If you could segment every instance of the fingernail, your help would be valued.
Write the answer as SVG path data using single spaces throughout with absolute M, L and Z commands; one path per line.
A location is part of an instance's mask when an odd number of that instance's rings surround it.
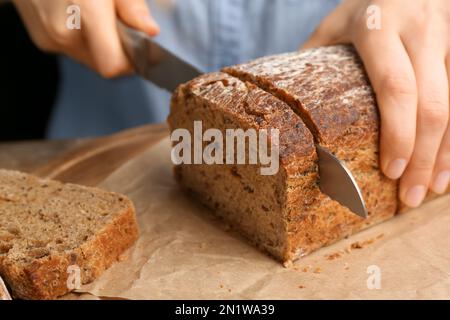
M 432 190 L 437 193 L 440 194 L 444 194 L 447 189 L 450 179 L 450 171 L 442 171 L 435 179 L 432 185 Z
M 396 179 L 400 178 L 404 171 L 406 167 L 407 163 L 406 159 L 397 159 L 392 161 L 388 164 L 385 175 L 392 179 Z
M 405 197 L 405 201 L 404 201 L 406 205 L 412 208 L 418 207 L 422 202 L 424 199 L 426 195 L 427 189 L 428 188 L 422 185 L 418 185 L 411 188 L 406 192 Z

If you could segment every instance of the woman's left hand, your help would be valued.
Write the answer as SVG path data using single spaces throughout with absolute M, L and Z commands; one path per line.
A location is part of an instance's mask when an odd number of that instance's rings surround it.
M 386 176 L 393 179 L 401 178 L 400 183 L 399 197 L 407 206 L 416 207 L 423 201 L 429 188 L 437 193 L 445 193 L 450 179 L 450 131 L 448 127 L 449 113 L 450 39 L 450 0 L 346 0 L 324 20 L 312 36 L 305 44 L 304 48 L 344 43 L 353 43 L 362 59 L 375 92 L 381 116 L 380 165 Z

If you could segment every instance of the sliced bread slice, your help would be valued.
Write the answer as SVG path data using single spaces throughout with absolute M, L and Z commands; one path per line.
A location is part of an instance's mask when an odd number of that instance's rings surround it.
M 138 230 L 133 203 L 124 196 L 98 189 L 40 179 L 31 175 L 13 171 L 0 170 L 0 274 L 11 289 L 13 296 L 24 299 L 52 299 L 65 294 L 75 288 L 77 284 L 83 284 L 91 282 L 113 263 L 128 248 L 134 243 L 138 236 Z
M 308 202 L 319 194 L 314 182 L 316 178 L 316 155 L 312 136 L 298 116 L 283 102 L 253 85 L 242 81 L 223 73 L 214 73 L 202 76 L 178 88 L 172 99 L 171 113 L 168 120 L 172 130 L 179 128 L 187 129 L 194 136 L 194 121 L 201 120 L 205 132 L 209 129 L 218 129 L 226 136 L 226 129 L 258 130 L 267 129 L 279 129 L 279 170 L 273 175 L 261 175 L 261 163 L 240 165 L 234 164 L 183 164 L 176 166 L 175 171 L 178 181 L 216 214 L 258 246 L 283 261 L 292 259 L 291 235 L 289 231 L 291 213 L 289 203 L 306 208 Z

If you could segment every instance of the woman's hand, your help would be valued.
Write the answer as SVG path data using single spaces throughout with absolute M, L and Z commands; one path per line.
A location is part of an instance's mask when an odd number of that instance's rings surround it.
M 41 49 L 45 51 L 65 54 L 87 65 L 105 77 L 108 78 L 131 72 L 132 68 L 121 45 L 116 24 L 117 17 L 130 26 L 154 36 L 159 32 L 158 26 L 151 16 L 145 0 L 12 0 L 19 12 L 34 43 Z M 65 25 L 69 15 L 66 9 L 71 5 L 78 5 L 80 9 L 81 29 L 70 29 Z
M 353 43 L 361 56 L 376 94 L 381 116 L 380 164 L 383 171 L 389 178 L 396 179 L 401 177 L 399 195 L 401 200 L 410 207 L 416 207 L 422 202 L 429 187 L 436 193 L 444 193 L 447 189 L 450 177 L 450 131 L 448 127 L 449 113 L 450 41 L 450 0 L 346 0 L 325 19 L 305 45 L 306 48 L 341 43 Z

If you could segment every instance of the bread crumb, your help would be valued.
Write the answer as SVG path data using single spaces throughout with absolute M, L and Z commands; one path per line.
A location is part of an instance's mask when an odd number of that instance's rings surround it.
M 306 266 L 301 270 L 306 273 L 307 272 L 309 271 L 310 267 L 311 266 Z
M 315 268 L 315 270 L 313 272 L 313 273 L 318 274 L 320 274 L 322 271 L 320 267 L 319 267 Z
M 342 251 L 338 251 L 340 252 L 336 252 L 331 254 L 326 255 L 326 259 L 329 260 L 334 260 L 340 258 L 342 255 Z
M 381 233 L 374 238 L 368 239 L 364 241 L 357 241 L 351 244 L 346 250 L 352 251 L 350 250 L 352 249 L 361 249 L 366 247 L 369 245 L 373 244 L 375 241 L 384 237 L 384 233 Z
M 225 285 L 221 284 L 218 286 L 222 289 L 225 287 L 223 286 Z
M 302 285 L 299 285 L 298 288 L 300 289 L 304 289 L 306 287 Z
M 331 261 L 340 258 L 344 254 L 348 254 L 352 252 L 352 249 L 361 249 L 375 242 L 375 241 L 384 237 L 384 233 L 382 233 L 373 238 L 362 241 L 357 241 L 353 243 L 349 246 L 347 247 L 343 250 L 333 253 L 325 255 L 326 259 Z
M 290 259 L 289 261 L 285 261 L 283 264 L 284 267 L 287 268 L 291 268 L 293 265 L 293 263 Z
M 350 247 L 352 249 L 361 249 L 363 247 L 361 243 L 359 242 L 355 242 L 351 244 Z
M 344 270 L 349 270 L 349 267 L 348 263 L 345 263 L 344 266 Z
M 122 262 L 128 260 L 129 256 L 128 250 L 127 252 L 125 252 L 119 255 L 117 260 L 118 262 Z
M 351 244 L 350 247 L 352 249 L 361 249 L 366 247 L 371 244 L 376 240 L 374 239 L 367 239 L 369 240 L 361 241 L 357 241 Z

